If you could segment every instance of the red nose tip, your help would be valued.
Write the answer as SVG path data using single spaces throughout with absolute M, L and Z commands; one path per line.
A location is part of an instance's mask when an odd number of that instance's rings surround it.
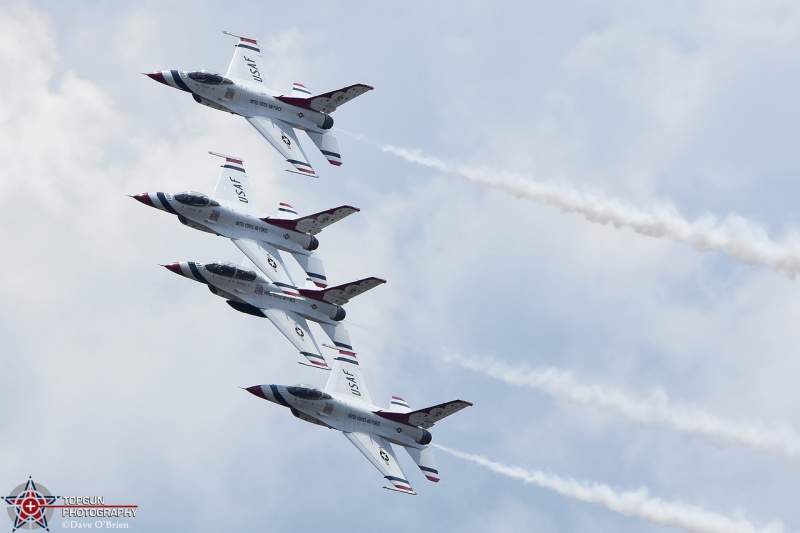
M 265 395 L 264 393 L 261 385 L 254 385 L 256 386 L 252 386 L 245 389 L 246 390 L 252 394 L 266 400 L 268 399 Z
M 158 71 L 154 72 L 145 74 L 152 79 L 163 84 L 168 85 L 161 71 Z
M 179 263 L 175 262 L 167 265 L 160 265 L 175 273 L 184 276 L 184 275 L 183 271 L 182 271 Z
M 148 205 L 152 207 L 155 207 L 148 193 L 144 192 L 146 193 L 142 193 L 135 195 L 131 196 L 138 201 L 146 205 Z

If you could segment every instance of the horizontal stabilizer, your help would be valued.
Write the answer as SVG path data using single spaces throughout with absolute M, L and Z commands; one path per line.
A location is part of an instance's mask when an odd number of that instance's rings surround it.
M 269 224 L 294 231 L 315 235 L 319 233 L 326 227 L 334 223 L 339 221 L 352 214 L 361 210 L 351 206 L 344 205 L 339 207 L 329 209 L 325 211 L 302 217 L 294 220 L 267 217 L 260 219 Z
M 453 401 L 422 409 L 405 413 L 401 413 L 389 411 L 377 411 L 374 413 L 383 418 L 408 425 L 419 427 L 425 429 L 432 427 L 436 422 L 474 404 L 460 400 Z
M 292 94 L 293 97 L 299 97 L 303 98 L 313 96 L 313 95 L 306 86 L 300 83 L 295 82 L 293 85 Z
M 408 413 L 412 411 L 408 403 L 402 398 L 396 396 L 392 396 L 389 411 L 393 412 L 402 413 Z
M 337 305 L 344 305 L 353 298 L 387 281 L 373 277 L 364 279 L 330 288 L 320 290 L 306 289 L 299 289 L 300 294 L 305 297 Z
M 287 203 L 284 202 L 280 202 L 282 203 L 279 203 L 278 212 L 282 214 L 298 215 L 297 211 L 294 208 L 294 207 Z
M 405 447 L 406 450 L 429 481 L 436 482 L 440 481 L 440 477 L 436 465 L 432 449 L 427 446 L 421 448 Z
M 343 323 L 339 322 L 334 324 L 324 322 L 320 322 L 319 325 L 334 344 L 336 350 L 343 350 L 347 352 L 354 352 L 348 331 Z
M 325 273 L 324 266 L 320 258 L 313 254 L 307 255 L 298 253 L 293 255 L 297 261 L 306 273 L 306 286 L 313 289 L 314 286 L 323 289 L 327 287 L 327 279 Z
M 330 164 L 337 166 L 341 165 L 342 161 L 337 139 L 333 135 L 330 131 L 327 131 L 322 133 L 309 130 L 306 133 L 312 141 L 326 158 Z
M 304 98 L 293 96 L 277 96 L 276 98 L 284 103 L 302 108 L 327 114 L 331 113 L 342 105 L 367 92 L 373 89 L 373 87 L 365 84 L 356 84 L 344 88 L 314 96 Z

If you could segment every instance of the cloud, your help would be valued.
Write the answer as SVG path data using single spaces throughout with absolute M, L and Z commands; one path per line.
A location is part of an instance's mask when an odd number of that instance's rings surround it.
M 666 501 L 650 496 L 647 490 L 643 488 L 633 491 L 620 491 L 604 484 L 567 478 L 534 470 L 528 470 L 495 462 L 479 455 L 470 454 L 437 444 L 432 445 L 437 448 L 458 458 L 472 462 L 499 474 L 555 491 L 567 497 L 601 506 L 618 513 L 628 516 L 636 516 L 651 523 L 668 527 L 677 527 L 693 533 L 779 533 L 785 530 L 780 522 L 773 522 L 762 528 L 755 526 L 748 520 L 742 517 L 733 518 L 681 502 Z

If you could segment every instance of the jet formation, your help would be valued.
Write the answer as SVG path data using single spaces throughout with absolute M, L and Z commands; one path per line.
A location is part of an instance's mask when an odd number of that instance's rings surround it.
M 416 495 L 398 463 L 392 444 L 404 447 L 429 481 L 438 482 L 440 478 L 430 446 L 432 436 L 429 430 L 436 422 L 473 404 L 461 399 L 414 411 L 401 397 L 393 396 L 388 410 L 373 404 L 361 374 L 361 364 L 343 321 L 347 315 L 343 306 L 355 297 L 386 282 L 382 278 L 370 277 L 330 287 L 318 249 L 321 230 L 361 210 L 349 205 L 342 205 L 301 217 L 289 203 L 279 203 L 276 216 L 268 216 L 258 206 L 241 157 L 208 152 L 225 160 L 212 195 L 194 191 L 142 193 L 131 196 L 141 203 L 176 216 L 181 223 L 194 229 L 230 239 L 245 256 L 241 262 L 174 262 L 162 265 L 172 272 L 203 284 L 237 311 L 269 320 L 306 360 L 300 363 L 331 372 L 323 390 L 310 385 L 255 385 L 245 389 L 260 398 L 289 408 L 293 415 L 305 421 L 341 431 L 381 473 L 391 485 L 384 488 Z M 330 114 L 343 104 L 373 89 L 370 85 L 357 84 L 314 96 L 304 85 L 295 82 L 291 95 L 280 94 L 267 83 L 260 48 L 256 40 L 223 32 L 239 39 L 225 76 L 205 71 L 158 70 L 147 74 L 151 79 L 189 93 L 201 105 L 243 116 L 300 174 L 317 177 L 297 138 L 296 129 L 303 130 L 332 166 L 342 165 L 337 141 L 331 132 L 333 120 Z M 333 345 L 321 344 L 334 351 L 333 366 L 329 366 L 308 322 L 317 323 Z M 281 254 L 290 254 L 306 275 L 303 287 L 296 283 Z

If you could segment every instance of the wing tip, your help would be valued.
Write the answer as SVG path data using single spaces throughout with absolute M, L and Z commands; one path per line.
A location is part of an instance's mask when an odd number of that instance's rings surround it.
M 412 495 L 418 495 L 409 485 L 408 487 L 404 486 L 395 486 L 391 487 L 387 486 L 383 486 L 383 488 L 389 490 L 405 494 Z

